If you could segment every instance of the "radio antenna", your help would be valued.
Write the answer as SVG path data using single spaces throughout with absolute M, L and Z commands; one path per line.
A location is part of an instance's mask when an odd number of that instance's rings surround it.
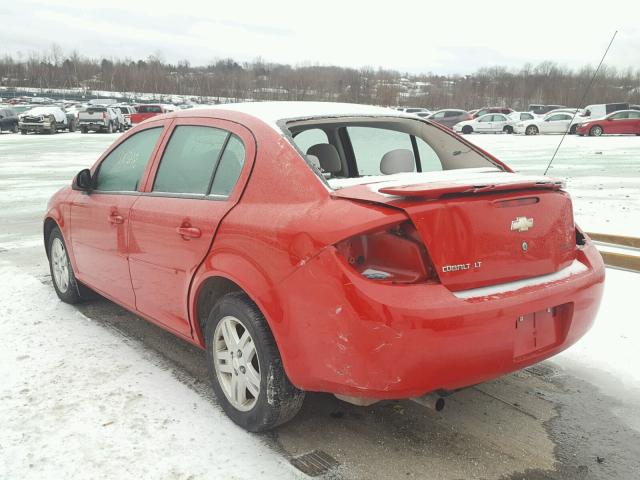
M 560 148 L 564 140 L 572 125 L 574 120 L 586 97 L 594 82 L 597 75 L 614 40 L 618 32 L 616 29 L 592 77 L 587 87 L 584 92 L 576 110 L 573 115 L 570 123 L 567 129 L 564 133 L 558 145 L 555 150 L 553 155 L 546 168 L 543 175 L 546 175 Z

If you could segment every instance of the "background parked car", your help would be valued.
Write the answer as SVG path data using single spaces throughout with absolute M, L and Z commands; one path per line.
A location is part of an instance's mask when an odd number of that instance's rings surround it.
M 16 134 L 19 130 L 18 126 L 19 122 L 17 114 L 12 108 L 4 107 L 0 107 L 0 131 L 10 131 Z
M 67 115 L 60 107 L 54 106 L 38 106 L 27 111 L 19 116 L 19 129 L 22 134 L 26 134 L 29 132 L 48 133 L 52 134 L 65 129 L 69 128 L 69 124 Z
M 132 124 L 136 124 L 154 116 L 169 112 L 164 106 L 159 104 L 145 104 L 143 105 L 137 105 L 135 113 L 131 114 L 131 120 Z
M 132 127 L 131 115 L 135 113 L 136 111 L 132 106 L 128 105 L 117 105 L 113 107 L 116 111 L 120 111 L 124 118 L 124 129 L 128 129 Z
M 486 114 L 478 118 L 461 122 L 453 126 L 454 131 L 468 134 L 476 132 L 481 133 L 513 133 L 513 128 L 512 123 L 507 115 L 497 113 L 499 114 Z
M 120 122 L 117 114 L 114 109 L 106 106 L 90 106 L 78 113 L 78 122 L 81 132 L 84 133 L 91 131 L 111 133 L 120 129 Z
M 534 104 L 530 104 L 527 110 L 537 115 L 544 115 L 556 109 L 565 108 L 565 106 L 561 105 L 552 105 Z
M 453 109 L 444 109 L 435 112 L 426 118 L 428 119 L 451 128 L 458 123 L 464 121 L 471 120 L 472 116 L 467 112 L 463 110 Z
M 507 115 L 513 112 L 514 110 L 510 108 L 504 107 L 485 107 L 478 110 L 473 114 L 473 118 L 478 118 L 484 115 L 491 113 L 498 113 Z
M 623 103 L 596 104 L 588 105 L 585 109 L 585 115 L 590 118 L 594 119 L 603 118 L 608 115 L 617 111 L 630 110 L 631 106 L 627 103 L 621 102 Z
M 536 119 L 518 122 L 514 127 L 514 132 L 520 134 L 524 133 L 526 135 L 549 134 L 562 134 L 566 132 L 573 133 L 577 127 L 578 120 L 573 118 L 573 114 L 567 113 L 566 112 L 548 115 L 541 119 Z
M 420 117 L 425 118 L 429 116 L 432 112 L 429 110 L 425 108 L 419 107 L 398 107 L 398 110 L 407 113 L 416 115 Z
M 580 135 L 599 136 L 605 134 L 631 134 L 640 135 L 640 111 L 636 110 L 625 110 L 612 113 L 603 118 L 585 121 L 577 126 L 576 134 Z

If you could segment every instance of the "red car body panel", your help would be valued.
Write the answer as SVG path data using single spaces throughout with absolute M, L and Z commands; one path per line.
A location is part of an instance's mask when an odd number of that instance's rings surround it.
M 357 188 L 332 191 L 319 179 L 286 137 L 260 118 L 244 113 L 219 109 L 180 112 L 146 122 L 123 135 L 94 165 L 93 171 L 115 146 L 140 130 L 159 125 L 164 127 L 136 194 L 124 195 L 79 192 L 66 188 L 52 197 L 46 219 L 58 223 L 66 240 L 72 266 L 78 279 L 116 302 L 198 346 L 205 347 L 199 318 L 209 312 L 198 312 L 198 298 L 206 281 L 214 277 L 233 281 L 256 303 L 269 323 L 291 382 L 302 389 L 373 398 L 400 398 L 420 395 L 436 389 L 452 390 L 481 382 L 542 360 L 568 347 L 587 331 L 595 317 L 603 289 L 604 269 L 601 257 L 587 238 L 586 245 L 566 245 L 566 226 L 574 233 L 571 207 L 566 194 L 553 187 L 500 191 L 418 202 L 408 197 L 385 202 L 379 193 L 372 198 L 358 198 Z M 227 129 L 241 138 L 246 148 L 244 168 L 232 193 L 225 202 L 151 194 L 154 176 L 172 129 L 181 124 L 207 125 Z M 375 282 L 359 274 L 343 257 L 336 245 L 354 236 L 411 220 L 416 223 L 441 280 L 402 285 Z M 455 245 L 468 244 L 468 234 L 474 240 L 464 256 L 496 254 L 495 284 L 530 277 L 532 268 L 542 276 L 578 262 L 584 269 L 570 276 L 476 298 L 460 298 L 458 292 L 488 283 L 481 273 L 442 272 L 443 265 L 463 261 L 455 258 Z M 504 252 L 504 234 L 493 230 L 504 227 L 504 219 L 540 212 L 540 207 L 550 206 L 549 222 L 538 219 L 544 229 L 523 233 L 532 246 L 529 262 Z M 458 214 L 474 202 L 472 215 L 487 215 L 495 202 L 524 198 L 538 197 L 540 204 L 494 210 L 511 210 L 469 230 L 470 214 Z M 185 237 L 176 231 L 180 227 L 201 229 L 199 236 Z M 428 232 L 424 224 L 441 221 L 441 231 Z M 458 137 L 445 128 L 435 126 L 449 135 Z M 552 233 L 554 222 L 562 233 Z M 544 203 L 553 194 L 556 203 Z M 461 142 L 481 152 L 463 138 Z

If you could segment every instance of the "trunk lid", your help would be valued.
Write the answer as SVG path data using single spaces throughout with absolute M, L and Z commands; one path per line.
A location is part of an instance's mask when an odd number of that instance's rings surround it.
M 342 189 L 339 180 L 329 182 L 337 189 L 332 193 L 337 197 L 382 204 L 401 209 L 410 217 L 422 239 L 436 268 L 442 284 L 455 291 L 481 287 L 552 273 L 570 264 L 575 256 L 575 228 L 571 201 L 568 194 L 561 190 L 561 182 L 545 177 L 526 176 L 508 172 L 498 172 L 494 169 L 465 169 L 442 172 L 403 174 L 386 177 L 372 177 L 368 184 L 348 185 L 356 179 L 344 179 Z

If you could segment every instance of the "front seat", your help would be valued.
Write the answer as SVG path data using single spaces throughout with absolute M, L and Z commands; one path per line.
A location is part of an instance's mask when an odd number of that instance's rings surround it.
M 405 149 L 396 149 L 390 151 L 383 155 L 380 164 L 380 170 L 382 174 L 389 175 L 404 172 L 413 172 L 415 168 L 415 159 L 412 151 Z
M 318 159 L 321 169 L 325 172 L 330 173 L 332 176 L 342 172 L 342 164 L 337 150 L 334 145 L 327 143 L 321 143 L 309 147 L 306 153 L 309 156 L 313 156 Z

